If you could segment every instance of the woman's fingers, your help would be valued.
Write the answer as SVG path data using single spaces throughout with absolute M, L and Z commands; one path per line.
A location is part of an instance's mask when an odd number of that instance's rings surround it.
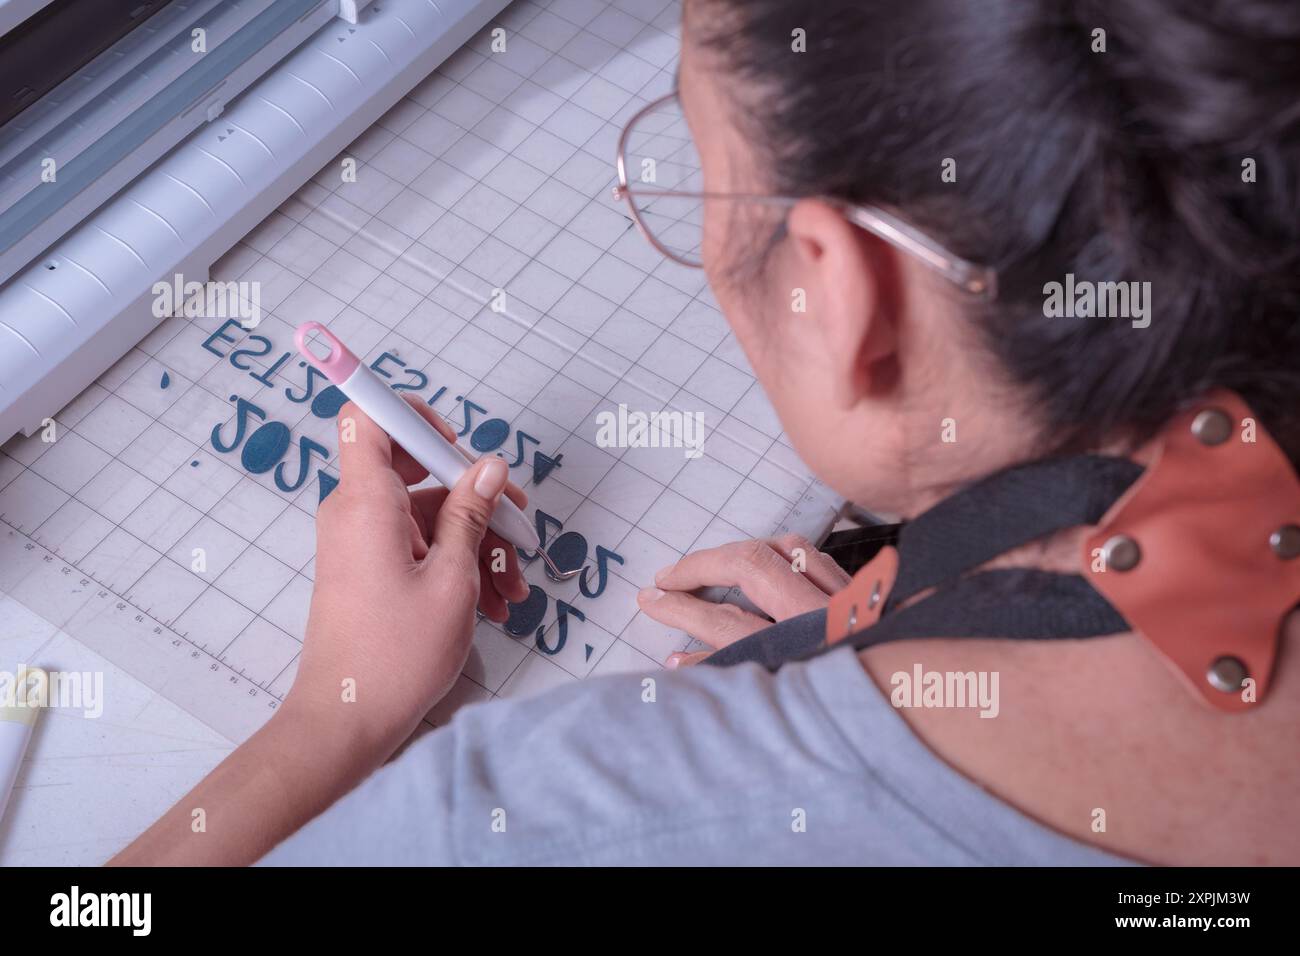
M 507 464 L 501 459 L 485 457 L 469 468 L 456 483 L 435 516 L 433 532 L 436 547 L 434 556 L 439 563 L 457 565 L 466 572 L 477 566 L 490 519 L 507 484 Z
M 422 530 L 426 532 L 426 536 L 431 535 L 436 514 L 448 495 L 448 489 L 438 486 L 410 490 L 409 494 L 413 513 L 418 512 L 418 521 Z
M 522 510 L 527 506 L 528 500 L 527 494 L 519 487 L 511 481 L 508 481 L 503 494 Z
M 341 411 L 339 424 L 341 477 L 339 487 L 320 504 L 317 513 L 318 550 L 324 550 L 324 542 L 347 536 L 351 555 L 379 565 L 400 565 L 422 559 L 427 549 L 419 521 L 412 510 L 407 490 L 394 468 L 392 457 L 393 446 L 387 434 L 352 403 L 346 403 Z
M 339 430 L 341 489 L 350 496 L 362 494 L 390 495 L 402 487 L 398 482 L 393 459 L 393 444 L 388 435 L 353 403 L 348 401 L 340 410 L 338 422 Z
M 665 667 L 669 669 L 676 669 L 694 665 L 699 663 L 711 656 L 712 652 L 707 651 L 693 653 L 677 652 L 670 655 L 665 662 Z
M 723 647 L 769 626 L 771 622 L 731 604 L 710 602 L 682 592 L 648 588 L 638 593 L 638 605 L 647 615 L 658 622 L 683 631 L 716 649 Z
M 411 457 L 409 452 L 392 442 L 392 467 L 407 486 L 415 485 L 428 477 L 428 471 Z M 404 394 L 403 399 L 440 433 L 443 438 L 449 442 L 454 443 L 456 439 L 455 430 L 430 405 Z
M 484 616 L 497 623 L 503 623 L 509 618 L 509 610 L 506 601 L 499 592 L 496 580 L 500 575 L 492 572 L 487 564 L 480 560 L 478 567 L 480 580 L 478 609 Z
M 835 594 L 849 583 L 851 576 L 828 555 L 814 546 L 811 542 L 799 535 L 790 534 L 771 539 L 770 544 L 795 567 L 803 565 L 805 576 L 817 587 L 827 595 Z
M 672 591 L 690 591 L 709 586 L 739 587 L 753 604 L 774 619 L 781 620 L 825 606 L 827 594 L 792 566 L 792 560 L 779 552 L 767 541 L 759 539 L 730 544 L 689 554 L 675 564 L 658 572 L 655 579 L 657 587 Z
M 480 552 L 480 562 L 490 573 L 492 589 L 508 602 L 519 602 L 528 597 L 530 588 L 524 578 L 516 549 L 494 532 L 489 531 L 485 536 Z
M 409 490 L 409 498 L 412 515 L 423 539 L 424 547 L 415 554 L 416 560 L 422 560 L 428 552 L 428 546 L 432 541 L 437 512 L 445 501 L 449 492 L 446 488 L 438 486 Z
M 405 452 L 400 446 L 394 446 L 393 456 L 394 466 L 404 479 L 414 478 L 406 481 L 408 485 L 416 484 L 428 477 L 428 472 Z M 405 400 L 415 408 L 428 421 L 429 421 L 449 443 L 456 444 L 457 436 L 452 426 L 438 413 L 432 407 L 409 396 L 404 396 Z M 512 482 L 508 482 L 504 492 L 520 509 L 526 507 L 528 499 L 526 493 Z M 475 459 L 471 457 L 466 463 L 471 464 Z
M 791 535 L 770 541 L 758 540 L 734 543 L 689 554 L 656 575 L 656 587 L 643 590 L 637 598 L 642 610 L 656 621 L 683 630 L 716 649 L 768 627 L 770 621 L 728 603 L 716 604 L 687 593 L 705 587 L 739 587 L 754 605 L 774 620 L 783 620 L 826 606 L 828 596 L 843 587 L 850 578 L 828 557 L 804 539 Z M 694 663 L 694 655 L 680 656 L 685 663 Z
M 408 487 L 424 481 L 429 475 L 428 471 L 411 457 L 406 451 L 390 439 L 391 467 Z M 455 430 L 444 418 L 429 405 L 405 394 L 404 400 L 410 405 L 450 443 L 456 444 L 457 438 Z M 527 496 L 522 489 L 511 482 L 506 485 L 505 494 L 521 509 L 527 505 Z M 344 405 L 345 409 L 356 409 L 355 405 Z M 340 411 L 340 421 L 344 418 L 345 413 Z M 468 458 L 466 464 L 472 464 L 473 458 Z
M 509 617 L 508 601 L 521 601 L 528 593 L 528 586 L 522 575 L 514 549 L 493 533 L 488 533 L 480 548 L 477 569 L 480 581 L 478 609 L 483 615 L 501 624 Z M 412 515 L 424 539 L 413 555 L 418 562 L 428 553 L 437 512 L 448 496 L 447 488 L 414 489 L 411 493 Z
M 508 602 L 517 602 L 527 598 L 529 591 L 515 548 L 494 532 L 488 530 L 479 549 L 479 562 L 488 574 L 483 582 Z M 426 543 L 431 541 L 437 513 L 448 497 L 449 491 L 441 486 L 411 490 L 410 495 L 413 515 Z M 417 561 L 422 558 L 423 554 L 416 554 Z

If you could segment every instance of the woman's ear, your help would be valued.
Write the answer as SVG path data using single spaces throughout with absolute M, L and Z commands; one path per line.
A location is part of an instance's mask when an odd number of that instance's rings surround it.
M 808 323 L 805 334 L 819 337 L 831 378 L 832 401 L 841 409 L 848 409 L 894 380 L 886 373 L 897 350 L 897 330 L 886 308 L 886 274 L 893 253 L 881 242 L 848 222 L 830 203 L 812 198 L 798 201 L 788 216 L 788 230 L 796 258 L 797 273 L 805 285 L 807 314 L 793 316 Z

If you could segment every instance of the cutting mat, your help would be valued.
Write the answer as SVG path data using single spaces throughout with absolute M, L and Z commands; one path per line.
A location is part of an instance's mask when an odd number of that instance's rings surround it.
M 627 116 L 672 88 L 678 45 L 679 6 L 654 0 L 516 2 L 213 266 L 214 281 L 256 284 L 260 321 L 253 329 L 218 313 L 172 316 L 55 417 L 54 429 L 6 443 L 0 462 L 0 607 L 23 606 L 236 743 L 273 714 L 293 681 L 314 577 L 314 509 L 337 481 L 336 395 L 292 351 L 292 328 L 309 318 L 325 323 L 398 389 L 427 401 L 462 432 L 465 446 L 505 458 L 539 512 L 548 546 L 588 567 L 581 579 L 558 584 L 534 561 L 526 571 L 535 593 L 506 627 L 479 621 L 470 662 L 452 694 L 428 718 L 436 724 L 465 703 L 538 691 L 592 675 L 652 669 L 690 639 L 639 614 L 634 595 L 660 568 L 692 550 L 790 529 L 815 537 L 829 526 L 837 504 L 798 461 L 705 284 L 703 272 L 671 264 L 648 245 L 611 194 L 615 142 Z M 619 407 L 704 414 L 703 456 L 691 459 L 681 449 L 597 447 L 598 415 Z

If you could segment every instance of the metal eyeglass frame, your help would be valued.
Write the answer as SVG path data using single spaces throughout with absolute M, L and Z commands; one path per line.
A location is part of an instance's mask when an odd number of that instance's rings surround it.
M 890 213 L 876 206 L 852 204 L 832 197 L 823 200 L 834 206 L 849 221 L 902 251 L 916 257 L 968 294 L 992 301 L 997 295 L 997 271 L 959 258 L 929 237 Z M 649 243 L 668 259 L 691 268 L 702 268 L 702 263 L 687 259 L 665 246 L 644 221 L 633 197 L 633 188 L 628 179 L 626 156 L 630 132 L 642 118 L 676 99 L 679 95 L 674 91 L 649 103 L 631 117 L 621 132 L 617 147 L 616 164 L 618 183 L 613 190 L 613 198 L 625 201 L 639 230 Z M 790 208 L 799 202 L 801 198 L 755 194 L 657 190 L 642 195 L 657 198 L 666 197 L 753 202 Z

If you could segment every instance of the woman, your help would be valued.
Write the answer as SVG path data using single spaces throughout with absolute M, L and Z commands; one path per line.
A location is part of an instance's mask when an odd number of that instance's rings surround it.
M 503 464 L 485 459 L 450 494 L 406 491 L 423 474 L 356 410 L 357 441 L 342 445 L 342 484 L 320 509 L 316 587 L 298 680 L 276 716 L 116 860 L 126 863 L 322 863 L 1300 863 L 1300 624 L 1296 548 L 1300 389 L 1300 244 L 1300 12 L 1290 0 L 1042 4 L 936 0 L 895 3 L 688 0 L 678 94 L 702 161 L 705 199 L 701 260 L 731 326 L 802 458 L 843 497 L 918 520 L 852 584 L 828 558 L 792 540 L 735 545 L 687 556 L 638 597 L 644 612 L 724 650 L 708 665 L 583 683 L 533 699 L 470 709 L 384 765 L 455 678 L 468 653 L 475 604 L 496 620 L 525 592 L 517 570 L 483 571 L 485 520 L 507 481 Z M 898 674 L 996 675 L 995 720 L 969 708 L 908 706 Z M 1207 506 L 1165 507 L 1190 480 L 1230 516 L 1258 509 L 1276 530 L 1267 546 Z M 1125 282 L 1125 314 L 1061 306 L 1060 289 Z M 691 595 L 705 585 L 738 585 L 778 624 Z M 1209 674 L 1188 667 L 1178 635 L 1213 651 Z M 1159 541 L 1191 537 L 1173 553 L 1189 565 L 1161 567 Z M 658 238 L 660 250 L 689 261 L 691 244 Z M 1238 565 L 1256 575 L 1222 589 Z

